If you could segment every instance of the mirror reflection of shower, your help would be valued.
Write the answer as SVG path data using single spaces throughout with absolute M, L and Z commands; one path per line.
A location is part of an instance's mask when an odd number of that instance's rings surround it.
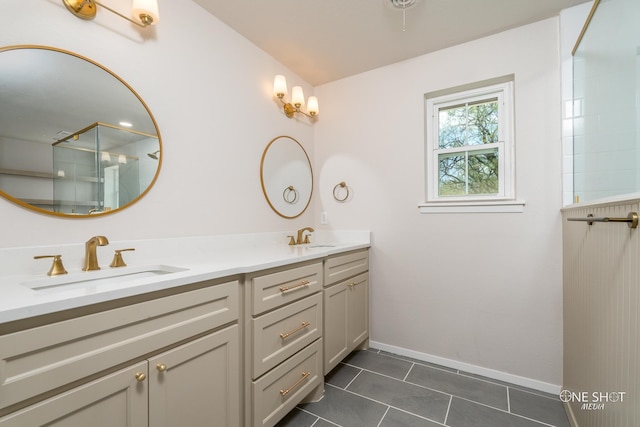
M 156 151 L 152 153 L 148 153 L 147 155 L 151 158 L 155 160 L 159 160 L 160 150 L 156 150 Z

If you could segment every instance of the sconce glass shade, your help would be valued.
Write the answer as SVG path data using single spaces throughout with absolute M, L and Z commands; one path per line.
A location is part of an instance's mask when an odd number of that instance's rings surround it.
M 303 90 L 301 86 L 294 86 L 292 89 L 292 98 L 291 103 L 295 106 L 299 108 L 300 106 L 304 105 L 304 97 Z
M 287 95 L 288 91 L 287 90 L 286 78 L 282 75 L 276 75 L 274 79 L 273 92 L 274 96 L 279 97 L 277 98 L 282 98 Z
M 156 25 L 159 21 L 159 16 L 158 5 L 157 0 L 133 0 L 132 10 L 132 14 L 134 18 L 140 21 L 146 25 Z
M 319 109 L 318 100 L 316 96 L 311 96 L 308 98 L 307 107 L 307 112 L 312 116 L 318 115 L 319 113 Z

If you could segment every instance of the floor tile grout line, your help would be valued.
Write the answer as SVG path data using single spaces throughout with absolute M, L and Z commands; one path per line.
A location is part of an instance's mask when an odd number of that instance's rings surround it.
M 397 360 L 401 360 L 412 364 L 409 372 L 417 365 L 431 368 L 456 375 L 475 380 L 483 381 L 483 382 L 504 387 L 507 392 L 507 410 L 476 401 L 440 390 L 393 377 L 382 373 L 345 362 L 340 363 L 360 370 L 356 376 L 350 381 L 348 385 L 343 388 L 332 385 L 333 387 L 344 390 L 361 397 L 381 404 L 389 406 L 385 403 L 377 401 L 366 396 L 364 396 L 347 389 L 363 370 L 364 371 L 378 375 L 442 394 L 450 396 L 450 405 L 454 397 L 473 403 L 524 419 L 538 423 L 542 426 L 553 427 L 557 427 L 552 424 L 533 418 L 511 412 L 509 396 L 508 393 L 509 387 L 504 384 L 497 383 L 480 378 L 478 378 L 460 373 L 455 373 L 449 370 L 422 364 L 397 357 L 391 356 L 385 353 L 377 353 L 383 356 L 392 358 Z M 516 387 L 511 388 L 536 396 L 546 397 L 534 392 L 529 392 Z M 423 418 L 419 415 L 407 411 L 400 408 L 392 407 L 395 409 Z M 437 422 L 426 417 L 427 420 Z
M 331 424 L 338 427 L 342 427 L 342 426 L 329 420 L 318 415 L 303 408 L 297 407 L 297 409 L 303 412 L 313 416 L 317 418 L 316 419 L 312 425 L 311 427 L 313 427 L 320 420 L 322 420 Z
M 390 408 L 409 414 L 419 418 L 440 424 L 444 426 L 445 425 L 437 421 L 406 410 L 386 403 L 372 398 L 346 389 L 341 388 L 331 384 L 325 384 L 328 386 L 347 392 L 351 394 L 362 398 L 379 404 L 388 407 L 387 410 Z M 312 413 L 313 415 L 318 416 L 318 415 Z
M 410 358 L 399 355 L 395 355 L 390 353 L 377 353 L 380 355 L 388 357 L 417 365 L 423 366 L 454 374 L 459 374 L 459 370 L 443 366 L 444 365 L 439 365 L 425 361 L 421 361 L 418 359 Z
M 387 407 L 383 415 L 376 426 L 376 427 L 380 427 L 381 424 L 388 412 L 391 407 L 388 404 Z
M 481 377 L 476 377 L 471 375 L 467 375 L 465 372 L 458 369 L 454 369 L 441 366 L 427 362 L 421 361 L 411 358 L 411 360 L 402 356 L 398 355 L 394 355 L 387 353 L 377 353 L 381 355 L 412 364 L 412 367 L 416 365 L 433 369 L 452 374 L 460 376 L 466 378 L 476 380 L 495 385 L 503 387 L 508 387 L 504 384 L 500 384 L 499 380 L 493 380 L 489 378 Z M 349 365 L 355 367 L 355 365 Z
M 382 376 L 391 379 L 415 386 L 423 389 L 428 390 L 441 394 L 457 398 L 482 405 L 486 407 L 501 411 L 501 412 L 510 413 L 503 409 L 470 399 L 447 392 L 419 384 L 409 381 L 401 380 L 395 377 L 390 376 L 379 372 L 346 363 L 342 363 L 349 366 L 360 370 L 356 376 L 350 381 L 348 385 L 343 388 L 343 390 L 348 391 L 356 395 L 360 395 L 347 389 L 360 374 L 363 371 Z M 517 414 L 513 415 L 521 416 Z M 333 386 L 339 388 L 341 387 Z
M 451 393 L 446 392 L 415 383 L 409 381 L 405 381 L 401 379 L 391 376 L 375 371 L 353 365 L 347 365 L 354 368 L 360 369 L 360 372 L 351 380 L 347 386 L 345 386 L 344 390 L 351 385 L 351 384 L 362 371 L 364 371 L 385 377 L 391 379 L 402 382 L 403 383 L 408 384 L 428 390 L 441 394 L 451 396 Z
M 446 425 L 448 418 L 452 402 L 453 398 L 453 395 L 451 395 L 449 401 L 449 402 L 446 413 L 445 418 L 443 422 L 444 425 Z
M 398 381 L 442 394 L 450 396 L 450 404 L 452 401 L 453 397 L 473 403 L 508 414 L 539 423 L 542 425 L 550 427 L 556 427 L 551 424 L 546 423 L 546 422 L 515 413 L 510 412 L 510 410 L 506 410 L 476 401 L 439 390 L 427 387 L 407 381 L 400 380 L 397 378 L 393 377 L 374 371 L 353 365 L 347 365 L 361 370 L 349 383 L 345 388 L 338 387 L 334 385 L 326 384 L 331 386 L 372 401 L 385 405 L 391 406 L 383 402 L 378 401 L 369 397 L 359 394 L 347 389 L 360 374 L 363 371 L 369 372 L 378 375 Z M 394 407 L 394 408 L 411 414 L 420 417 L 419 415 Z M 507 396 L 507 403 L 509 406 L 509 400 Z M 503 385 L 507 390 L 509 388 Z M 430 419 L 426 418 L 430 421 L 435 421 Z
M 467 372 L 463 371 L 459 371 L 458 374 L 463 377 L 468 378 L 475 379 L 493 384 L 511 388 L 515 390 L 534 395 L 546 398 L 554 401 L 559 400 L 559 398 L 541 390 L 537 390 L 529 388 L 530 387 L 520 386 L 516 384 L 506 385 L 508 382 L 490 378 L 486 377 L 479 377 Z
M 346 390 L 360 375 L 364 369 L 360 368 L 357 368 L 361 370 L 349 381 L 349 383 L 343 388 Z
M 511 415 L 537 423 L 542 426 L 551 427 L 556 427 L 555 425 L 547 423 L 547 422 L 533 418 L 522 415 L 517 413 L 505 411 L 504 409 L 497 408 L 486 404 L 468 399 L 463 397 L 457 396 L 451 396 L 472 403 L 479 405 L 501 412 L 505 414 Z
M 474 401 L 463 397 L 457 396 L 437 390 L 433 390 L 438 392 L 449 396 L 449 402 L 446 413 L 444 422 L 442 423 L 437 421 L 389 404 L 385 403 L 364 395 L 327 383 L 325 385 L 347 392 L 351 394 L 387 407 L 386 413 L 391 407 L 399 411 L 410 414 L 417 417 L 446 426 L 446 421 L 448 417 L 450 408 L 454 397 L 463 400 L 489 408 L 497 411 L 531 421 L 547 427 L 557 427 L 553 425 L 537 419 L 514 413 L 479 402 Z M 397 378 L 390 377 L 376 372 L 360 368 L 361 372 L 366 371 L 393 379 L 398 380 Z M 317 417 L 322 418 L 318 415 L 312 412 L 299 408 L 305 412 Z M 329 422 L 334 425 L 339 426 L 339 425 L 323 418 L 324 420 Z M 432 390 L 426 387 L 415 384 L 415 385 L 426 389 Z M 361 373 L 359 372 L 356 377 Z M 350 385 L 353 380 L 348 384 Z M 409 384 L 414 384 L 406 382 Z
M 368 350 L 373 353 L 410 363 L 442 371 L 459 375 L 464 377 L 481 381 L 505 387 L 510 387 L 503 383 L 506 382 L 499 380 L 481 376 L 476 376 L 471 373 L 457 369 L 450 368 L 442 365 L 438 365 L 430 362 L 422 361 L 418 359 L 411 358 L 382 351 L 378 349 Z M 529 387 L 515 385 L 511 387 L 516 390 L 542 397 L 552 400 L 556 400 L 556 398 L 541 390 L 530 389 Z
M 404 382 L 408 382 L 407 379 L 407 378 L 413 369 L 413 368 L 415 365 L 415 363 L 412 363 L 410 367 L 402 380 Z

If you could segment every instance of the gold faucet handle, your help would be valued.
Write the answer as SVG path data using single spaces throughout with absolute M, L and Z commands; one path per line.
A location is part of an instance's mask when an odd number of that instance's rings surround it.
M 110 267 L 122 267 L 126 266 L 126 263 L 125 263 L 121 253 L 125 251 L 135 251 L 135 248 L 129 248 L 125 249 L 119 249 L 115 250 L 114 258 L 113 259 L 111 265 L 110 263 Z
M 308 234 L 306 234 L 304 239 L 303 244 L 309 244 L 310 242 L 310 238 L 309 240 L 310 235 Z
M 286 237 L 290 238 L 288 245 L 296 245 L 296 242 L 294 236 L 288 236 Z
M 51 267 L 47 274 L 47 275 L 52 276 L 60 275 L 68 273 L 64 267 L 62 261 L 62 255 L 48 255 L 34 256 L 34 259 L 53 258 L 53 262 Z

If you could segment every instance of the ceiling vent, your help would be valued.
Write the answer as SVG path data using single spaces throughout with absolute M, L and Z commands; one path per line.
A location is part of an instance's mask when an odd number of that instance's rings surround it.
M 399 9 L 405 9 L 414 5 L 415 5 L 416 1 L 417 0 L 389 0 L 392 6 Z

